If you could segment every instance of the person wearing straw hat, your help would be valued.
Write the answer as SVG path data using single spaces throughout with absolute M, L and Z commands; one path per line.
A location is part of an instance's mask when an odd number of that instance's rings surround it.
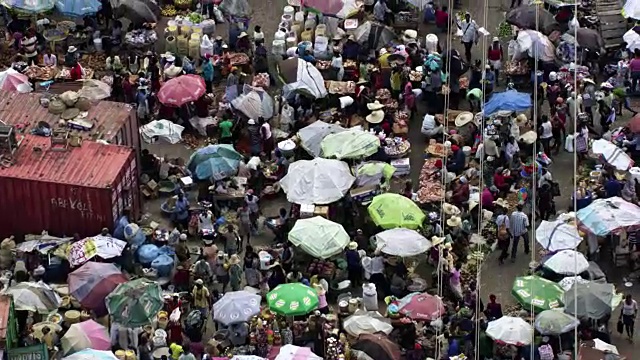
M 351 287 L 356 288 L 360 285 L 362 277 L 362 268 L 360 255 L 357 250 L 358 248 L 358 243 L 353 241 L 348 244 L 347 249 L 345 253 L 347 264 L 348 278 L 350 282 Z
M 228 268 L 230 284 L 232 291 L 238 291 L 241 289 L 241 285 L 243 276 L 243 272 L 240 263 L 240 258 L 236 253 L 230 256 L 228 264 L 229 264 L 229 268 Z
M 236 42 L 236 50 L 237 52 L 241 52 L 247 54 L 250 58 L 252 55 L 252 49 L 251 42 L 249 38 L 247 33 L 243 30 L 238 36 L 238 38 Z
M 366 118 L 366 121 L 372 124 L 377 124 L 381 123 L 384 119 L 385 115 L 384 111 L 380 110 L 374 110 L 376 111 L 372 111 Z
M 203 317 L 206 318 L 210 304 L 210 300 L 209 302 L 210 297 L 209 290 L 204 285 L 204 281 L 201 279 L 195 279 L 195 285 L 193 289 L 191 294 L 193 299 L 193 304 L 196 309 L 200 311 Z

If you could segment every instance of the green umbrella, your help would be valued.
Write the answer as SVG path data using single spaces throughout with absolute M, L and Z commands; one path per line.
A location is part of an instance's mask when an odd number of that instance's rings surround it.
M 532 306 L 538 312 L 563 306 L 562 298 L 565 291 L 556 283 L 538 276 L 525 276 L 523 277 L 517 277 L 514 282 L 512 289 L 512 294 L 526 310 Z
M 368 208 L 368 212 L 375 224 L 385 229 L 388 229 L 401 227 L 415 230 L 421 226 L 426 216 L 418 206 L 410 199 L 402 195 L 391 193 L 386 193 L 374 197 Z
M 296 316 L 305 315 L 316 309 L 319 303 L 317 292 L 312 288 L 300 283 L 291 283 L 287 284 L 281 284 L 267 294 L 267 302 L 270 310 L 278 314 L 286 316 Z
M 380 146 L 380 141 L 376 135 L 366 131 L 350 129 L 339 133 L 330 134 L 325 137 L 320 144 L 321 148 L 322 157 L 326 158 L 349 159 L 355 159 L 368 157 L 376 153 Z
M 316 258 L 326 259 L 341 253 L 350 241 L 350 237 L 341 224 L 336 223 L 319 216 L 311 218 L 297 220 L 294 226 L 288 234 L 288 238 L 291 243 L 299 247 L 309 254 Z
M 140 278 L 135 280 L 120 284 L 107 296 L 105 300 L 108 310 L 115 322 L 127 327 L 137 327 L 146 325 L 151 323 L 158 313 L 163 307 L 162 291 L 159 284 L 144 278 Z

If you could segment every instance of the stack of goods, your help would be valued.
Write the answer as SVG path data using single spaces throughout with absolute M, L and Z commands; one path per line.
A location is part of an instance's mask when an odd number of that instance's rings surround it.
M 381 103 L 385 105 L 392 100 L 391 92 L 388 89 L 384 88 L 383 89 L 379 89 L 376 93 L 375 98 Z
M 423 73 L 419 71 L 412 70 L 409 74 L 409 78 L 411 82 L 421 82 L 423 78 Z
M 404 134 L 408 133 L 408 124 L 410 117 L 409 113 L 405 111 L 396 111 L 394 118 L 393 131 L 397 134 Z
M 507 61 L 505 64 L 504 69 L 504 73 L 508 75 L 528 75 L 530 72 L 530 68 L 527 61 L 525 60 L 523 61 L 516 62 L 512 61 Z
M 497 225 L 494 220 L 490 220 L 484 227 L 481 232 L 481 235 L 485 240 L 487 244 L 493 244 L 497 239 L 497 234 L 498 230 Z
M 82 57 L 81 62 L 83 67 L 92 69 L 95 71 L 104 71 L 106 67 L 106 62 L 107 56 L 103 53 L 98 53 L 94 54 L 89 54 Z
M 353 81 L 325 81 L 325 86 L 329 94 L 337 94 L 342 95 L 355 93 L 356 87 L 356 83 Z
M 336 266 L 333 262 L 324 260 L 314 259 L 307 269 L 307 273 L 311 276 L 317 274 L 322 275 L 328 279 L 332 279 L 335 275 L 336 271 Z
M 430 158 L 426 159 L 421 171 L 419 179 L 420 182 L 417 194 L 418 198 L 418 202 L 423 203 L 435 202 L 442 201 L 445 195 L 445 190 L 442 184 L 440 176 L 442 165 L 442 160 L 434 158 Z
M 258 73 L 260 74 L 256 74 L 253 78 L 252 85 L 254 87 L 261 87 L 265 89 L 269 88 L 270 84 L 270 78 L 268 73 Z
M 42 67 L 35 65 L 27 67 L 23 74 L 31 79 L 36 80 L 40 80 L 45 81 L 53 79 L 59 73 L 55 67 Z
M 230 53 L 229 58 L 230 64 L 233 66 L 237 66 L 249 64 L 250 60 L 247 54 L 243 53 Z
M 410 175 L 410 159 L 408 158 L 400 158 L 402 159 L 398 159 L 391 161 L 391 164 L 396 170 L 393 175 L 394 177 L 398 177 Z
M 155 43 L 157 39 L 157 34 L 155 30 L 143 29 L 139 29 L 137 30 L 133 30 L 125 34 L 125 42 L 130 45 L 136 47 L 143 47 Z
M 354 69 L 358 67 L 358 65 L 356 61 L 347 59 L 347 60 L 344 61 L 343 65 L 345 69 Z
M 410 149 L 410 142 L 399 137 L 395 137 L 393 138 L 386 138 L 384 142 L 384 150 L 387 155 L 392 158 L 398 158 L 406 156 Z

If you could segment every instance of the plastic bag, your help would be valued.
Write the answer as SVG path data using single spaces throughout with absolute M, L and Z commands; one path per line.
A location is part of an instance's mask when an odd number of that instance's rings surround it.
M 218 23 L 223 23 L 226 21 L 222 12 L 218 7 L 219 6 L 214 6 L 214 13 L 215 21 Z
M 139 262 L 144 265 L 148 265 L 152 263 L 159 255 L 159 251 L 158 247 L 152 244 L 145 244 L 147 245 L 142 245 L 139 249 L 137 254 Z
M 574 149 L 574 145 L 573 144 L 574 140 L 574 136 L 570 134 L 566 136 L 565 143 L 565 150 L 568 152 L 573 153 Z
M 181 312 L 179 307 L 175 309 L 174 309 L 170 315 L 169 318 L 170 321 L 175 322 L 179 322 L 181 317 Z
M 283 128 L 287 128 L 288 129 L 294 122 L 294 108 L 289 105 L 285 103 L 282 108 L 281 114 L 280 117 L 280 123 Z
M 200 53 L 202 57 L 204 57 L 208 54 L 213 56 L 213 44 L 210 40 L 208 35 L 203 35 L 202 38 L 200 46 Z

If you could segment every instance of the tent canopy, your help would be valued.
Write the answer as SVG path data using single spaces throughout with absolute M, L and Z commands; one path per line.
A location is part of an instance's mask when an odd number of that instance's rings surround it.
M 279 63 L 278 68 L 281 81 L 285 84 L 283 87 L 284 97 L 288 98 L 291 93 L 299 93 L 310 96 L 316 99 L 323 98 L 328 94 L 325 86 L 323 77 L 319 70 L 310 63 L 302 59 L 293 57 L 285 60 Z
M 517 112 L 522 112 L 528 109 L 532 106 L 531 96 L 527 93 L 523 93 L 512 90 L 503 92 L 494 93 L 489 100 L 485 103 L 484 110 L 484 115 L 489 116 L 499 111 L 505 110 Z
M 354 35 L 357 42 L 368 47 L 370 49 L 378 50 L 390 43 L 390 42 L 396 38 L 395 34 L 392 28 L 388 27 L 383 24 L 370 21 L 367 21 L 361 25 L 355 30 Z
M 261 117 L 265 119 L 270 119 L 273 115 L 274 102 L 270 95 L 262 88 L 245 85 L 242 94 L 230 102 L 234 108 L 240 111 L 251 119 L 257 119 Z

